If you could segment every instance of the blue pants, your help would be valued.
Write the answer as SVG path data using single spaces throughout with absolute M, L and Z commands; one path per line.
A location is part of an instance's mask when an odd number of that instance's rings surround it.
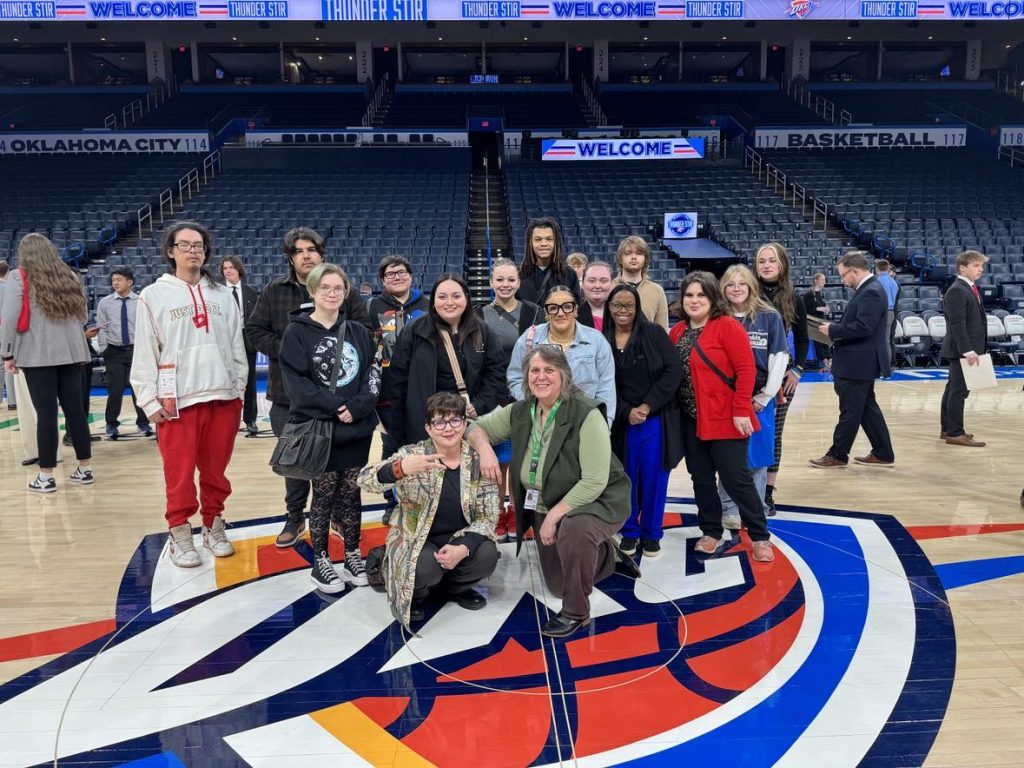
M 650 540 L 660 540 L 663 536 L 662 526 L 668 486 L 669 472 L 664 468 L 662 442 L 662 425 L 660 416 L 650 416 L 642 425 L 626 425 L 625 470 L 631 482 L 631 513 L 620 532 L 623 538 L 636 538 Z

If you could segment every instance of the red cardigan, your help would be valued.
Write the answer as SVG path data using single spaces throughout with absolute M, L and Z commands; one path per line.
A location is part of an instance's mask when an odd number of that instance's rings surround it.
M 732 317 L 721 316 L 708 321 L 699 337 L 700 346 L 706 356 L 728 377 L 735 377 L 735 391 L 731 390 L 711 368 L 706 365 L 694 348 L 689 360 L 697 411 L 697 436 L 702 440 L 740 439 L 744 437 L 735 429 L 733 417 L 749 417 L 755 431 L 761 427 L 751 405 L 756 373 L 756 365 L 747 332 L 739 322 Z M 680 321 L 670 330 L 670 338 L 675 345 L 689 325 L 685 321 Z

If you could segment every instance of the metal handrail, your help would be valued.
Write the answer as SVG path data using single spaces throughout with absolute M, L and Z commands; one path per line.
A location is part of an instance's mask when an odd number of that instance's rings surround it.
M 148 222 L 149 232 L 151 235 L 153 232 L 153 210 L 151 204 L 147 204 L 137 210 L 138 230 L 140 236 L 143 230 L 144 223 Z
M 174 196 L 171 188 L 167 188 L 160 195 L 158 200 L 160 208 L 159 209 L 159 215 L 161 226 L 164 222 L 164 212 L 166 207 L 172 216 L 174 213 Z
M 813 198 L 812 221 L 812 226 L 816 226 L 817 224 L 818 215 L 821 214 L 822 222 L 822 230 L 823 232 L 827 230 L 828 213 L 829 209 L 828 205 L 823 201 L 817 198 Z

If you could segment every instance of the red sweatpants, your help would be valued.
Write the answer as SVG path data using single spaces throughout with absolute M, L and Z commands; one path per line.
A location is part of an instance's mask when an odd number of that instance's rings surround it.
M 225 472 L 232 455 L 243 403 L 241 398 L 229 401 L 213 401 L 194 405 L 180 410 L 178 419 L 167 421 L 157 426 L 159 447 L 163 462 L 167 500 L 165 517 L 170 528 L 186 523 L 201 508 L 203 524 L 209 527 L 215 518 L 221 514 L 232 489 Z M 199 470 L 199 498 L 196 493 L 195 471 Z

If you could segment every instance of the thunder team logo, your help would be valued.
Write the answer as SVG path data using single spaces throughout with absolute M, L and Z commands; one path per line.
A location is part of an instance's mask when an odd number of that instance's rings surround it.
M 546 593 L 531 543 L 517 559 L 514 544 L 504 544 L 497 571 L 481 587 L 489 596 L 487 608 L 471 613 L 451 603 L 431 605 L 414 638 L 393 621 L 384 596 L 366 587 L 328 598 L 312 591 L 307 574 L 312 553 L 305 541 L 290 550 L 275 549 L 279 520 L 246 522 L 230 529 L 237 555 L 186 572 L 167 563 L 164 534 L 147 536 L 128 565 L 119 593 L 114 633 L 0 687 L 0 733 L 19 735 L 4 739 L 0 766 L 53 763 L 232 766 L 404 764 L 421 766 L 672 765 L 816 766 L 869 764 L 923 764 L 947 706 L 956 659 L 952 619 L 938 577 L 910 535 L 890 516 L 819 510 L 786 511 L 770 521 L 777 561 L 755 564 L 744 533 L 717 557 L 703 560 L 691 548 L 699 534 L 691 505 L 678 499 L 669 502 L 661 557 L 642 560 L 639 581 L 617 574 L 598 584 L 592 597 L 593 625 L 566 640 L 544 639 L 537 629 L 560 602 Z M 365 523 L 363 549 L 382 543 L 386 529 L 378 523 Z
M 816 0 L 790 0 L 789 10 L 787 15 L 790 18 L 804 19 L 815 9 L 820 5 L 820 1 Z

